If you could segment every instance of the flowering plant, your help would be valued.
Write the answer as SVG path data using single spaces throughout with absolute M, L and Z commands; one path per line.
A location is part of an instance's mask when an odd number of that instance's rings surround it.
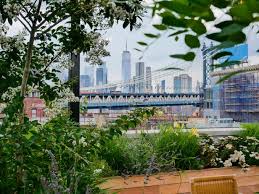
M 259 141 L 257 138 L 248 136 L 246 137 L 230 136 L 218 138 L 218 139 L 207 136 L 202 138 L 200 143 L 201 147 L 201 158 L 205 161 L 204 166 L 207 167 L 218 167 L 223 166 L 227 167 L 232 166 L 239 166 L 245 169 L 251 165 L 259 165 L 259 152 L 258 154 L 259 146 Z

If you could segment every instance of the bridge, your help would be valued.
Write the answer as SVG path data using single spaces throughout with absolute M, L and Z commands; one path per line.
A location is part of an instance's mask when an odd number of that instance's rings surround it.
M 139 107 L 158 106 L 158 107 L 165 106 L 173 106 L 192 105 L 198 107 L 202 105 L 203 101 L 203 93 L 180 93 L 182 94 L 170 93 L 157 94 L 149 93 L 119 93 L 115 94 L 109 93 L 90 93 L 86 94 L 82 93 L 81 95 L 87 102 L 87 109 L 100 109 L 105 108 L 109 109 L 120 108 Z

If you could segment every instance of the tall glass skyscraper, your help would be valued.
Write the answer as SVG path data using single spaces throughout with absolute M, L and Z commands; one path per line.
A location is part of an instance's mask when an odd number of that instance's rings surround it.
M 176 76 L 174 78 L 174 92 L 177 93 L 187 93 L 192 92 L 192 78 L 187 74 L 180 74 L 182 75 Z
M 135 86 L 136 93 L 142 93 L 144 92 L 145 82 L 144 84 L 145 80 L 144 78 L 145 72 L 145 66 L 144 62 L 137 62 L 136 65 L 136 82 L 137 82 Z
M 104 64 L 97 67 L 96 70 L 96 85 L 98 86 L 102 85 L 107 84 L 108 80 L 107 79 L 107 68 L 105 62 Z
M 122 75 L 122 79 L 124 83 L 126 83 L 130 81 L 131 77 L 131 55 L 129 51 L 127 49 L 127 43 L 126 45 L 126 49 L 127 50 L 123 51 L 122 56 L 122 69 L 121 67 L 122 73 L 121 73 Z M 130 89 L 130 86 L 128 85 L 124 87 L 123 88 L 123 92 L 128 93 Z
M 146 91 L 147 93 L 151 93 L 152 91 L 152 80 L 151 67 L 146 67 Z

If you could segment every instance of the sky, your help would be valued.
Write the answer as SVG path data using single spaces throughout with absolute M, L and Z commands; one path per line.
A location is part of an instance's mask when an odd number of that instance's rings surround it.
M 169 65 L 176 67 L 181 67 L 188 70 L 184 72 L 177 72 L 165 78 L 161 78 L 160 80 L 153 80 L 153 86 L 160 82 L 162 79 L 166 79 L 166 87 L 170 89 L 173 85 L 173 76 L 182 73 L 188 73 L 193 79 L 193 87 L 195 87 L 198 80 L 202 82 L 202 57 L 201 48 L 194 50 L 197 56 L 193 62 L 186 62 L 182 60 L 176 60 L 169 57 L 170 54 L 180 54 L 188 51 L 188 47 L 184 43 L 183 36 L 178 37 L 180 41 L 176 42 L 171 38 L 167 38 L 168 34 L 166 34 L 152 45 L 144 54 L 143 58 L 140 61 L 139 58 L 143 54 L 133 49 L 142 47 L 137 44 L 138 41 L 150 42 L 153 39 L 146 38 L 143 33 L 159 33 L 152 26 L 152 24 L 159 23 L 159 17 L 152 18 L 147 14 L 144 18 L 140 29 L 131 31 L 128 29 L 122 29 L 122 23 L 117 24 L 107 31 L 103 33 L 104 37 L 108 39 L 110 43 L 107 48 L 111 56 L 102 59 L 106 62 L 108 69 L 108 81 L 111 82 L 121 80 L 121 69 L 122 53 L 125 49 L 126 42 L 127 40 L 128 49 L 131 53 L 131 62 L 132 76 L 135 75 L 135 62 L 141 61 L 145 62 L 145 66 L 151 66 L 152 71 L 165 67 Z M 258 47 L 259 37 L 256 33 L 259 29 L 256 25 L 256 27 L 245 30 L 248 35 L 247 44 L 248 42 L 248 58 L 250 63 L 255 64 L 259 64 L 259 59 L 257 51 Z M 213 11 L 216 17 L 216 23 L 230 18 L 224 14 L 221 10 L 214 9 Z M 218 30 L 213 27 L 214 22 L 206 24 L 207 30 L 211 33 Z M 203 37 L 199 38 L 202 46 L 204 42 L 208 45 L 210 45 L 210 41 Z M 81 69 L 83 74 L 86 63 L 82 61 Z
M 151 18 L 151 14 L 147 13 L 143 19 L 142 25 L 140 29 L 131 31 L 128 29 L 122 29 L 122 22 L 115 25 L 110 29 L 102 33 L 104 37 L 111 41 L 107 48 L 111 56 L 103 59 L 106 63 L 108 68 L 108 81 L 111 82 L 121 80 L 121 68 L 122 58 L 121 56 L 127 41 L 128 49 L 131 53 L 131 62 L 132 76 L 135 75 L 135 63 L 139 61 L 139 57 L 143 55 L 133 49 L 136 48 L 141 48 L 136 42 L 141 41 L 149 42 L 152 40 L 145 37 L 143 33 L 159 33 L 151 25 L 161 22 L 158 17 Z M 193 62 L 186 62 L 182 60 L 176 60 L 169 57 L 170 54 L 179 54 L 187 52 L 188 48 L 184 43 L 183 36 L 179 36 L 179 41 L 175 42 L 173 38 L 167 38 L 168 34 L 164 34 L 161 38 L 152 45 L 145 53 L 141 61 L 145 62 L 145 66 L 151 66 L 152 70 L 153 71 L 170 65 L 174 67 L 180 67 L 188 70 L 184 72 L 177 72 L 165 78 L 161 78 L 161 80 L 154 80 L 152 85 L 155 85 L 163 79 L 166 79 L 166 87 L 172 87 L 173 83 L 173 76 L 182 73 L 188 73 L 193 79 L 193 87 L 195 87 L 197 80 L 202 81 L 202 56 L 200 48 L 195 50 L 197 56 Z M 248 44 L 248 59 L 250 64 L 259 64 L 259 58 L 257 50 L 259 49 L 259 40 L 258 25 L 256 25 L 252 28 L 248 27 L 245 31 L 248 36 L 247 42 Z M 229 19 L 229 16 L 225 15 L 223 10 L 213 8 L 212 10 L 217 18 L 216 23 Z M 14 26 L 10 30 L 10 34 L 13 34 L 22 29 L 21 23 L 20 25 L 17 21 Z M 217 31 L 217 29 L 213 26 L 216 22 L 212 22 L 205 25 L 209 33 Z M 84 74 L 87 64 L 84 60 L 84 55 L 81 58 L 81 74 Z M 205 38 L 201 36 L 200 41 L 202 46 L 204 42 L 208 45 L 211 43 Z

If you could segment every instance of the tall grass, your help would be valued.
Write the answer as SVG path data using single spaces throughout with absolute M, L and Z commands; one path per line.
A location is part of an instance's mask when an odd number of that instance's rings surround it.
M 244 130 L 241 131 L 240 134 L 241 137 L 257 137 L 255 138 L 259 139 L 259 123 L 248 123 L 246 124 L 242 124 L 241 126 Z
M 199 159 L 199 139 L 196 135 L 191 132 L 186 132 L 179 128 L 173 128 L 169 126 L 165 126 L 161 128 L 161 132 L 157 135 L 155 145 L 155 149 L 157 160 L 160 166 L 162 171 L 167 171 L 174 168 L 183 170 L 190 169 L 198 169 L 201 167 L 201 163 Z
M 113 170 L 115 175 L 134 174 L 141 174 L 152 173 L 160 171 L 172 171 L 176 169 L 180 169 L 184 170 L 191 169 L 198 169 L 201 167 L 201 163 L 198 157 L 199 155 L 199 138 L 191 132 L 186 132 L 179 128 L 175 129 L 167 125 L 165 126 L 160 126 L 161 130 L 159 134 L 153 135 L 141 134 L 138 138 L 118 137 L 108 142 L 103 147 L 100 155 L 108 164 Z

